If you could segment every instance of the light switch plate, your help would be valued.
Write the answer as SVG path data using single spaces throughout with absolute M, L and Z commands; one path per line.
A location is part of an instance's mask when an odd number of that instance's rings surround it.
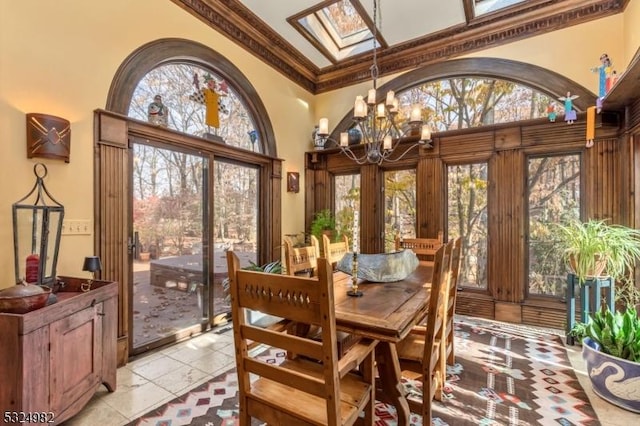
M 92 231 L 92 225 L 90 220 L 66 220 L 66 218 L 63 222 L 62 231 L 62 235 L 91 235 Z

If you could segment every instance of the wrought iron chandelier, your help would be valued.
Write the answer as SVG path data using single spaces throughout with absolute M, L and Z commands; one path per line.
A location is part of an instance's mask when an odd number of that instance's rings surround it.
M 363 146 L 362 154 L 352 150 L 349 143 L 349 134 L 345 132 L 340 133 L 340 140 L 338 144 L 343 154 L 359 164 L 371 163 L 380 165 L 384 162 L 396 162 L 403 158 L 409 151 L 418 146 L 432 147 L 431 142 L 431 132 L 429 126 L 422 121 L 422 111 L 419 105 L 414 105 L 411 110 L 407 128 L 403 129 L 397 124 L 399 101 L 393 91 L 388 91 L 383 102 L 377 103 L 377 82 L 379 71 L 377 60 L 377 30 L 378 20 L 383 20 L 379 14 L 379 0 L 374 0 L 373 5 L 374 24 L 373 29 L 373 63 L 370 68 L 373 84 L 373 88 L 369 90 L 366 102 L 363 96 L 356 96 L 354 107 L 353 122 L 352 128 L 357 128 L 362 136 L 358 144 Z M 401 139 L 409 135 L 416 135 L 420 133 L 419 141 L 411 145 L 400 155 L 392 156 L 400 144 Z M 328 123 L 328 118 L 321 118 L 319 122 L 317 136 L 324 143 L 329 140 Z

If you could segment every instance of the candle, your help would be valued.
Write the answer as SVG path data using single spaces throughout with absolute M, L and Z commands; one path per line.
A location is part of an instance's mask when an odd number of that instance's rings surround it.
M 319 125 L 318 134 L 321 135 L 328 135 L 328 119 L 326 118 L 321 118 L 319 121 Z
M 359 118 L 364 118 L 366 115 L 367 111 L 367 107 L 365 102 L 364 101 L 362 96 L 357 96 L 356 99 L 354 106 L 354 117 Z
M 423 124 L 421 134 L 421 140 L 430 140 L 431 138 L 431 133 L 429 128 L 427 124 Z
M 376 100 L 376 89 L 370 89 L 368 92 L 368 99 L 367 103 L 371 105 L 375 104 Z
M 352 234 L 353 242 L 353 253 L 357 253 L 358 249 L 359 231 L 359 211 L 355 210 L 354 213 L 353 231 L 352 229 L 353 236 Z
M 390 91 L 387 92 L 386 101 L 386 105 L 388 106 L 392 106 L 394 103 L 394 92 L 390 90 Z
M 39 254 L 33 253 L 26 257 L 25 281 L 28 283 L 37 283 L 39 276 Z
M 340 135 L 340 146 L 345 147 L 348 145 L 348 133 L 346 132 L 341 132 Z
M 421 111 L 419 106 L 417 105 L 415 105 L 412 109 L 410 115 L 410 121 L 413 122 L 417 122 L 421 121 Z
M 383 103 L 381 103 L 377 105 L 377 115 L 375 115 L 379 118 L 384 118 L 385 116 L 385 107 Z
M 392 139 L 391 135 L 387 135 L 384 137 L 383 144 L 383 149 L 386 150 L 391 150 L 392 146 Z

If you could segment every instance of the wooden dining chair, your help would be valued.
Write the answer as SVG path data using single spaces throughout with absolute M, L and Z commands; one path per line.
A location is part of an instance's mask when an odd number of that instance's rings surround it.
M 395 241 L 395 250 L 410 249 L 422 260 L 432 260 L 434 257 L 436 252 L 443 244 L 443 233 L 441 230 L 438 234 L 437 238 L 403 238 L 399 236 L 396 236 Z
M 231 251 L 226 254 L 231 284 L 231 301 L 239 396 L 239 425 L 250 426 L 252 417 L 272 425 L 306 424 L 321 425 L 352 425 L 363 411 L 365 424 L 372 424 L 374 405 L 374 351 L 377 341 L 363 338 L 339 361 L 337 351 L 333 275 L 331 265 L 323 258 L 318 259 L 318 278 L 298 277 L 241 270 L 238 257 Z M 322 339 L 318 341 L 306 337 L 255 327 L 246 321 L 246 312 L 250 309 L 285 318 L 291 321 L 314 324 L 322 328 Z M 304 355 L 293 359 L 285 359 L 281 364 L 262 361 L 256 351 L 249 352 L 248 347 L 254 342 Z
M 343 236 L 341 240 L 336 242 L 332 243 L 330 239 L 327 235 L 323 235 L 322 240 L 322 256 L 326 258 L 335 269 L 336 264 L 343 258 L 344 254 L 350 251 L 348 239 L 346 236 Z
M 316 272 L 318 253 L 315 245 L 300 247 L 294 247 L 290 241 L 286 240 L 284 242 L 285 256 L 285 267 L 288 275 L 299 275 L 304 274 L 308 276 L 315 276 Z
M 461 254 L 462 238 L 458 237 L 453 241 L 453 245 L 449 270 L 449 282 L 447 296 L 447 300 L 445 308 L 445 326 L 443 329 L 443 336 L 442 340 L 446 343 L 442 345 L 443 352 L 442 355 L 443 368 L 446 372 L 446 364 L 453 365 L 455 361 L 454 337 L 455 333 L 454 326 L 456 302 L 458 290 L 457 285 L 461 262 Z
M 313 240 L 317 241 L 316 237 L 312 236 L 312 246 L 298 247 L 294 247 L 290 241 L 285 241 L 285 262 L 287 274 L 297 276 L 317 276 L 317 261 L 318 257 L 317 246 Z M 360 337 L 339 330 L 336 334 L 338 347 L 338 353 L 339 357 L 343 357 L 344 355 L 358 339 Z M 320 339 L 322 336 L 320 329 L 306 324 L 296 323 L 296 334 L 307 334 L 316 339 Z M 281 321 L 279 325 L 286 323 L 286 321 Z
M 449 266 L 453 244 L 450 242 L 440 247 L 436 252 L 434 258 L 432 283 L 430 288 L 429 311 L 427 318 L 426 326 L 419 325 L 414 327 L 406 338 L 397 344 L 397 352 L 403 377 L 414 377 L 422 382 L 422 388 L 423 394 L 422 401 L 408 400 L 411 411 L 422 415 L 424 425 L 430 425 L 432 416 L 432 400 L 441 398 L 447 372 L 442 370 L 442 365 L 440 361 L 442 354 L 441 348 L 443 332 L 445 325 L 444 310 L 447 298 Z

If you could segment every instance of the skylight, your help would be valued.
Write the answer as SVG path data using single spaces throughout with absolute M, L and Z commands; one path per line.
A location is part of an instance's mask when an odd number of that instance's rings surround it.
M 363 17 L 365 13 L 363 8 L 357 0 L 338 0 L 323 7 L 326 3 L 307 10 L 298 15 L 288 18 L 289 22 L 299 31 L 319 50 L 332 62 L 343 59 L 372 50 L 373 42 L 372 23 Z M 376 47 L 381 46 L 377 40 Z
M 478 16 L 494 12 L 511 6 L 520 3 L 524 2 L 526 0 L 475 0 L 474 6 L 475 8 L 475 16 Z

